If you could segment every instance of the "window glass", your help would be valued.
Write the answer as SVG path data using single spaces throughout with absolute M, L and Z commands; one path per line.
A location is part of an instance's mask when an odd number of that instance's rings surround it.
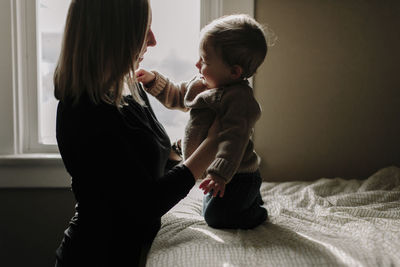
M 150 70 L 154 69 L 167 76 L 171 81 L 178 82 L 190 79 L 198 72 L 195 65 L 198 55 L 198 45 L 200 26 L 200 0 L 151 0 L 152 6 L 152 28 L 158 44 L 154 47 L 149 47 L 140 67 L 142 67 Z M 189 114 L 176 110 L 168 110 L 161 104 L 151 96 L 149 96 L 153 108 L 158 118 L 162 123 L 167 131 L 172 141 L 176 140 L 183 137 L 184 126 L 188 118 Z
M 39 71 L 38 72 L 39 77 L 38 94 L 39 104 L 38 108 L 39 138 L 39 142 L 45 144 L 56 144 L 55 131 L 55 123 L 57 102 L 54 96 L 53 75 L 61 47 L 62 35 L 67 12 L 69 6 L 70 0 L 40 0 L 38 8 L 38 33 L 37 31 L 39 49 L 38 50 Z
M 147 52 L 140 66 L 150 70 L 154 69 L 166 75 L 173 81 L 177 82 L 189 79 L 198 72 L 194 65 L 198 54 L 198 38 L 200 27 L 200 0 L 151 0 L 153 17 L 152 22 L 152 28 L 157 41 L 156 47 L 150 47 Z M 54 97 L 53 76 L 55 66 L 60 52 L 62 36 L 66 15 L 70 0 L 38 0 L 38 46 L 39 87 L 38 91 L 39 101 L 38 114 L 39 122 L 39 142 L 45 144 L 56 144 L 55 133 L 55 123 L 57 102 Z M 158 118 L 166 129 L 172 141 L 182 137 L 185 124 L 189 114 L 178 111 L 167 110 L 150 95 L 152 106 Z

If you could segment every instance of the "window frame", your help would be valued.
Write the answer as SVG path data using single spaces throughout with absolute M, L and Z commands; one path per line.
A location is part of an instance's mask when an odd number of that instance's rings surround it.
M 19 140 L 21 141 L 18 145 L 22 153 L 59 153 L 57 145 L 44 144 L 40 142 L 40 119 L 39 115 L 40 109 L 40 105 L 39 101 L 40 97 L 41 80 L 39 75 L 40 71 L 41 46 L 40 39 L 37 34 L 38 32 L 38 10 L 39 0 L 29 1 L 31 0 L 19 0 L 25 8 L 17 9 L 17 12 L 23 12 L 24 16 L 18 16 L 26 21 L 21 21 L 19 31 L 22 33 L 20 38 L 21 49 L 19 55 L 20 61 L 18 75 L 22 85 L 17 90 L 21 100 L 22 104 L 19 110 L 19 126 L 21 127 Z
M 28 174 L 29 167 L 25 173 L 21 173 L 20 177 L 25 180 L 15 182 L 12 177 L 3 175 L 7 168 L 7 174 L 10 170 L 25 166 L 34 167 L 38 165 L 44 170 L 40 173 L 45 174 L 47 166 L 54 169 L 55 165 L 60 171 L 57 175 L 66 174 L 56 145 L 39 144 L 39 106 L 40 92 L 39 88 L 41 82 L 39 78 L 40 64 L 40 38 L 37 38 L 37 28 L 38 6 L 41 0 L 10 0 L 0 2 L 0 33 L 4 38 L 0 43 L 0 65 L 2 69 L 0 77 L 2 89 L 0 91 L 0 120 L 2 124 L 0 128 L 0 178 L 0 187 L 17 186 L 25 185 L 30 186 L 37 185 L 43 187 L 43 183 L 49 184 L 50 178 L 37 178 L 37 182 L 26 182 L 25 174 Z M 210 21 L 224 14 L 237 13 L 246 13 L 254 17 L 254 0 L 201 0 L 200 26 L 202 27 Z M 60 180 L 53 185 L 69 186 L 69 181 L 60 183 Z

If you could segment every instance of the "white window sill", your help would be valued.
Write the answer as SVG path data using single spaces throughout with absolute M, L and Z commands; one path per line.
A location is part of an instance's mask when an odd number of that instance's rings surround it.
M 35 154 L 31 153 L 33 154 L 24 154 L 10 155 L 6 155 L 0 156 L 0 166 L 7 165 L 34 165 L 38 164 L 42 165 L 57 164 L 62 164 L 61 154 L 57 153 L 39 153 Z
M 57 153 L 52 154 L 32 154 L 10 155 L 6 155 L 0 156 L 0 188 L 66 188 L 70 187 L 70 176 L 66 171 L 62 161 L 61 156 Z

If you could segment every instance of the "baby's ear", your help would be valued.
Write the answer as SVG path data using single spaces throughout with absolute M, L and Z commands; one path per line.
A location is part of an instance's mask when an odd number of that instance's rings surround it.
M 237 65 L 233 65 L 231 68 L 231 78 L 235 80 L 238 79 L 242 76 L 243 72 L 243 68 L 241 66 Z

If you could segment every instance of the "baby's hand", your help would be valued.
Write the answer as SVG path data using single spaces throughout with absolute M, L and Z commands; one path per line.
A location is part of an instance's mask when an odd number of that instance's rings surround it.
M 224 194 L 225 190 L 226 182 L 220 177 L 214 174 L 209 173 L 207 176 L 201 183 L 199 187 L 201 189 L 205 192 L 203 193 L 206 194 L 212 190 L 213 190 L 213 197 L 217 196 L 219 191 L 219 196 L 222 198 Z
M 140 69 L 135 72 L 135 74 L 138 82 L 144 83 L 142 84 L 145 85 L 145 86 L 151 83 L 155 80 L 155 76 L 156 77 L 154 73 L 146 70 L 144 69 Z

